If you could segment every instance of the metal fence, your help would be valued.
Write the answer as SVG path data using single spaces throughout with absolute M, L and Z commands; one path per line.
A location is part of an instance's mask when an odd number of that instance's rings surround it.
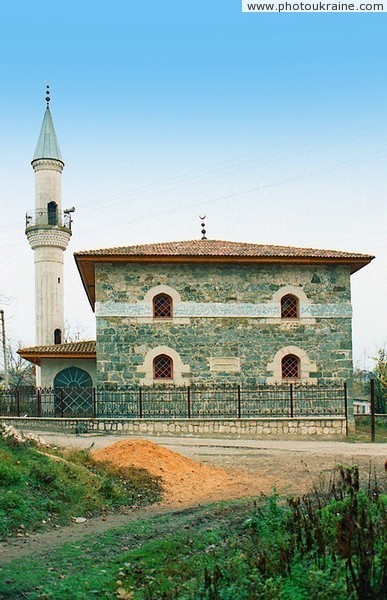
M 229 385 L 220 387 L 204 386 L 193 386 L 177 387 L 173 386 L 98 388 L 20 388 L 0 391 L 0 416 L 13 416 L 75 418 L 79 417 L 104 418 L 160 418 L 164 419 L 183 418 L 237 418 L 304 417 L 319 416 L 324 417 L 347 416 L 347 392 L 345 383 L 337 386 L 305 385 L 267 385 L 251 386 Z

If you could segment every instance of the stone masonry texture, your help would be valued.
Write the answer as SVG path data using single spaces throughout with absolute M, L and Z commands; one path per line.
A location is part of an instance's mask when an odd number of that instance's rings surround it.
M 287 346 L 296 346 L 302 349 L 318 370 L 309 374 L 315 383 L 333 380 L 345 380 L 350 383 L 352 372 L 351 318 L 343 315 L 343 308 L 350 308 L 350 273 L 348 267 L 337 265 L 297 265 L 173 264 L 148 264 L 102 263 L 96 265 L 96 301 L 102 303 L 141 303 L 149 290 L 158 285 L 169 285 L 180 294 L 182 302 L 219 303 L 272 303 L 274 294 L 283 287 L 291 285 L 303 291 L 312 305 L 330 305 L 329 316 L 316 317 L 314 323 L 305 323 L 302 319 L 284 322 L 263 317 L 190 317 L 182 323 L 171 320 L 145 322 L 135 317 L 121 316 L 97 316 L 97 362 L 98 384 L 140 385 L 144 375 L 136 369 L 143 364 L 147 352 L 158 346 L 168 346 L 176 351 L 191 371 L 184 375 L 190 383 L 218 383 L 237 382 L 249 384 L 264 383 L 271 374 L 267 368 L 278 351 Z M 209 357 L 238 357 L 240 361 L 240 372 L 210 372 Z

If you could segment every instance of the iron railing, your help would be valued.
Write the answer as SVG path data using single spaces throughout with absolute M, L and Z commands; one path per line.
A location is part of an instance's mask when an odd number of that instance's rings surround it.
M 0 416 L 12 416 L 76 418 L 86 417 L 97 418 L 152 418 L 163 419 L 186 418 L 201 418 L 216 419 L 220 418 L 323 417 L 347 416 L 347 396 L 345 384 L 332 386 L 308 385 L 291 384 L 285 385 L 265 385 L 253 386 L 227 385 L 221 387 L 196 385 L 181 387 L 172 386 L 91 388 L 19 388 L 0 391 Z
M 26 229 L 33 226 L 54 226 L 63 227 L 71 230 L 71 225 L 72 221 L 71 214 L 67 211 L 50 210 L 48 209 L 42 208 L 40 209 L 32 210 L 26 213 Z

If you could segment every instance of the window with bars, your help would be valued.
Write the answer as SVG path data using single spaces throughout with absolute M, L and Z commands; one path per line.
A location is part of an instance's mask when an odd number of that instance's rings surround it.
M 154 379 L 169 379 L 169 380 L 173 379 L 173 361 L 169 356 L 165 355 L 160 355 L 154 358 L 153 365 Z
M 298 299 L 294 296 L 290 294 L 281 297 L 281 318 L 286 319 L 295 319 L 299 318 L 299 303 Z
M 300 361 L 298 357 L 294 355 L 290 354 L 282 358 L 281 364 L 282 374 L 282 379 L 300 379 Z
M 169 295 L 165 294 L 159 294 L 154 297 L 153 302 L 153 314 L 154 318 L 172 318 L 172 299 Z

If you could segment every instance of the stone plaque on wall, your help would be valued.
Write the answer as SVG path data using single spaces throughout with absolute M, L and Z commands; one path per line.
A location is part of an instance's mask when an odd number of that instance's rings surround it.
M 210 365 L 210 371 L 215 372 L 240 372 L 240 359 L 237 357 L 210 357 L 209 361 Z

